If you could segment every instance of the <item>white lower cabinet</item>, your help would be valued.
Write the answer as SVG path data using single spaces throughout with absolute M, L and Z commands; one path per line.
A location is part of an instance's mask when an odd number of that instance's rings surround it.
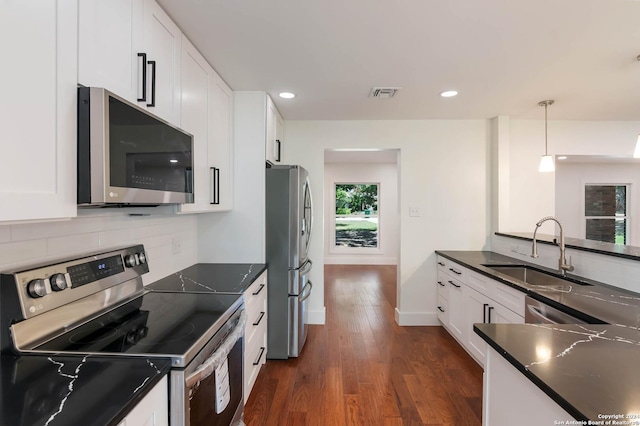
M 484 366 L 488 347 L 482 338 L 473 331 L 473 323 L 524 323 L 524 303 L 525 293 L 519 291 L 506 285 L 477 273 L 439 256 L 438 261 L 438 317 L 444 326 L 450 333 L 480 365 Z
M 267 271 L 264 271 L 244 293 L 247 321 L 245 327 L 244 375 L 244 402 L 246 403 L 262 366 L 266 362 L 267 342 Z
M 169 422 L 168 417 L 168 380 L 166 375 L 160 382 L 156 384 L 152 390 L 136 405 L 117 426 L 168 426 Z
M 508 426 L 520 424 L 535 425 L 584 424 L 579 422 L 575 423 L 568 422 L 575 419 L 497 352 L 489 346 L 487 354 L 487 361 L 483 378 L 483 426 Z

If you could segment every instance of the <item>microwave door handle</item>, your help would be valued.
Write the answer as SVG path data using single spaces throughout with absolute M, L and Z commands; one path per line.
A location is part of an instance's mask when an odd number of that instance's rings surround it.
M 141 52 L 136 55 L 140 58 L 142 58 L 142 97 L 138 98 L 137 99 L 138 102 L 146 102 L 147 76 L 147 54 L 143 52 Z
M 148 61 L 147 63 L 152 67 L 151 72 L 151 102 L 147 104 L 147 107 L 155 107 L 155 103 L 156 97 L 155 98 L 156 90 L 156 61 L 154 60 L 152 61 Z

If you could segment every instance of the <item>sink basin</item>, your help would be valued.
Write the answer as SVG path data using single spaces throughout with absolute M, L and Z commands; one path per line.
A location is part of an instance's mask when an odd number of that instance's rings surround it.
M 587 285 L 591 285 L 571 278 L 565 278 L 542 271 L 527 265 L 497 265 L 487 264 L 483 266 L 521 281 L 527 284 L 541 286 L 561 286 L 570 284 Z

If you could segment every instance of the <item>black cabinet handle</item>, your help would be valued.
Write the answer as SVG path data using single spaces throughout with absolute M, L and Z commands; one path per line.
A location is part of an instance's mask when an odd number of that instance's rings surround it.
M 486 321 L 487 311 L 487 307 L 490 306 L 486 303 L 484 304 L 483 305 L 483 323 L 484 323 L 488 322 Z
M 445 287 L 445 284 L 440 281 L 438 281 L 438 284 L 443 287 Z
M 151 102 L 146 105 L 149 107 L 155 107 L 155 103 L 156 97 L 155 98 L 156 88 L 156 62 L 155 60 L 154 61 L 150 61 L 146 62 L 151 66 L 152 66 L 151 79 Z
M 495 307 L 489 306 L 488 309 L 488 323 L 491 323 L 491 313 L 494 308 Z
M 211 175 L 211 189 L 210 200 L 211 198 L 210 204 L 215 205 L 220 205 L 220 169 L 215 167 L 210 167 Z
M 275 161 L 280 162 L 281 160 L 281 141 L 277 139 L 275 140 L 277 148 L 277 152 Z
M 142 97 L 138 98 L 137 101 L 140 102 L 146 102 L 147 77 L 147 54 L 142 52 L 141 52 L 136 55 L 140 58 L 142 58 Z
M 437 265 L 444 266 L 445 266 L 445 264 L 441 262 L 436 262 L 439 264 Z
M 460 288 L 461 286 L 456 284 L 452 281 L 449 280 L 448 282 L 452 285 L 457 288 Z
M 437 307 L 439 311 L 440 309 L 440 312 L 444 313 L 446 311 L 444 310 L 439 306 Z
M 266 285 L 264 284 L 260 284 L 260 285 L 257 291 L 251 294 L 253 295 L 254 295 L 254 296 L 259 294 Z
M 256 321 L 256 322 L 253 323 L 254 326 L 258 326 L 263 318 L 265 314 L 265 312 L 260 312 L 260 316 L 259 317 Z
M 265 350 L 265 347 L 262 347 L 261 346 L 259 355 L 257 359 L 253 364 L 255 366 L 259 364 L 263 354 Z
M 456 269 L 451 268 L 449 268 L 449 270 L 458 275 L 460 275 L 463 273 L 455 270 Z

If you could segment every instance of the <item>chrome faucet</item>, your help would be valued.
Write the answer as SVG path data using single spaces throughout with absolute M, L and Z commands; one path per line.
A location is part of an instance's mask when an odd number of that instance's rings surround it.
M 534 231 L 531 257 L 536 258 L 538 257 L 537 250 L 537 245 L 536 236 L 538 228 L 545 222 L 551 220 L 555 221 L 560 229 L 560 242 L 559 246 L 560 250 L 560 256 L 558 264 L 558 271 L 562 276 L 566 276 L 566 271 L 571 271 L 575 270 L 571 263 L 566 261 L 565 246 L 564 233 L 563 228 L 558 219 L 552 216 L 548 216 L 541 219 L 540 221 L 536 223 L 536 227 Z

